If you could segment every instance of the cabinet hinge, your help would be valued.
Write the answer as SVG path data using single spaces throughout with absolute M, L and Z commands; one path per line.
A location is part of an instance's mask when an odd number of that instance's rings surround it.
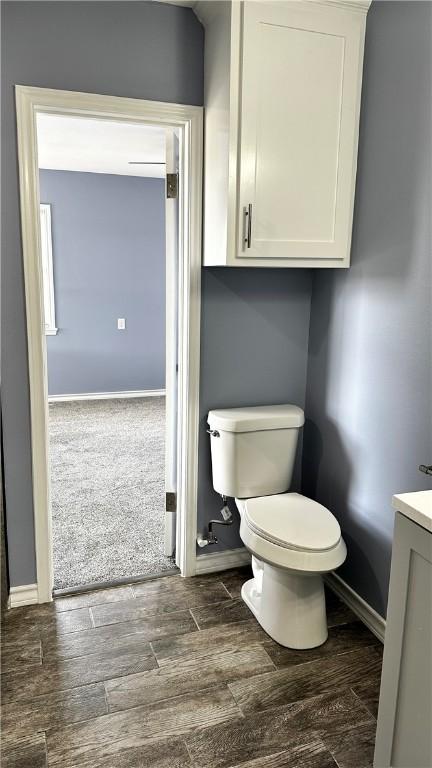
M 167 198 L 178 198 L 178 173 L 168 173 L 166 176 L 166 194 Z

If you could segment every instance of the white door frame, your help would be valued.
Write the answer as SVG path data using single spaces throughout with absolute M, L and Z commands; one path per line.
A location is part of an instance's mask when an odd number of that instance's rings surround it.
M 53 576 L 49 468 L 48 459 L 48 404 L 46 349 L 43 318 L 41 256 L 39 214 L 39 179 L 37 149 L 36 116 L 41 113 L 84 116 L 94 118 L 137 122 L 178 128 L 180 137 L 179 242 L 178 329 L 179 335 L 177 501 L 177 563 L 183 576 L 193 576 L 196 570 L 197 487 L 198 469 L 200 315 L 202 148 L 203 109 L 199 107 L 85 93 L 37 88 L 18 85 L 16 89 L 16 99 L 22 235 L 27 323 L 34 517 L 38 602 L 49 602 L 52 598 Z
M 166 351 L 165 400 L 165 491 L 171 495 L 176 493 L 176 452 L 177 406 L 177 349 L 178 345 L 177 326 L 177 317 L 178 313 L 177 300 L 178 244 L 179 236 L 177 220 L 178 198 L 166 198 L 165 206 L 166 283 L 165 288 L 166 303 L 165 318 L 166 322 L 165 347 Z M 166 556 L 171 556 L 176 548 L 176 514 L 175 509 L 165 511 L 165 532 L 164 551 Z M 165 149 L 166 161 L 166 173 L 177 173 L 175 151 L 175 137 L 173 129 L 167 129 Z

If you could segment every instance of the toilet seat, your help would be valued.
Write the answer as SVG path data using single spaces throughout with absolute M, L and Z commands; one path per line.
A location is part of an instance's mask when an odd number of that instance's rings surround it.
M 257 497 L 246 499 L 235 499 L 241 517 L 240 536 L 247 549 L 258 559 L 278 567 L 310 574 L 330 572 L 340 566 L 346 558 L 346 546 L 343 540 L 338 522 L 328 509 L 310 499 L 294 492 L 270 496 Z M 278 509 L 277 521 L 271 510 Z M 305 526 L 305 519 L 310 521 Z
M 251 531 L 271 543 L 284 548 L 308 552 L 326 552 L 337 546 L 341 536 L 340 526 L 333 514 L 326 508 L 313 500 L 296 493 L 286 493 L 263 497 L 252 498 L 244 501 L 244 510 L 245 522 Z

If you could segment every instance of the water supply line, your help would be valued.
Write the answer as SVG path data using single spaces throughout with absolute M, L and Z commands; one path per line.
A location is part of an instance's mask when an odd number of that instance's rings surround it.
M 230 526 L 234 521 L 232 513 L 228 506 L 226 497 L 222 495 L 223 505 L 221 512 L 222 520 L 213 519 L 209 521 L 207 537 L 202 534 L 198 534 L 197 543 L 200 548 L 217 543 L 218 539 L 213 530 L 213 526 L 217 525 Z

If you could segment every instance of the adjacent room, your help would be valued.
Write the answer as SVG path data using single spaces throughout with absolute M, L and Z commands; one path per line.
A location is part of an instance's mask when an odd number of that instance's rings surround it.
M 42 113 L 37 121 L 44 307 L 48 378 L 50 474 L 55 590 L 161 573 L 175 568 L 171 552 L 165 553 L 166 434 L 166 266 L 165 179 L 167 134 L 162 128 Z

